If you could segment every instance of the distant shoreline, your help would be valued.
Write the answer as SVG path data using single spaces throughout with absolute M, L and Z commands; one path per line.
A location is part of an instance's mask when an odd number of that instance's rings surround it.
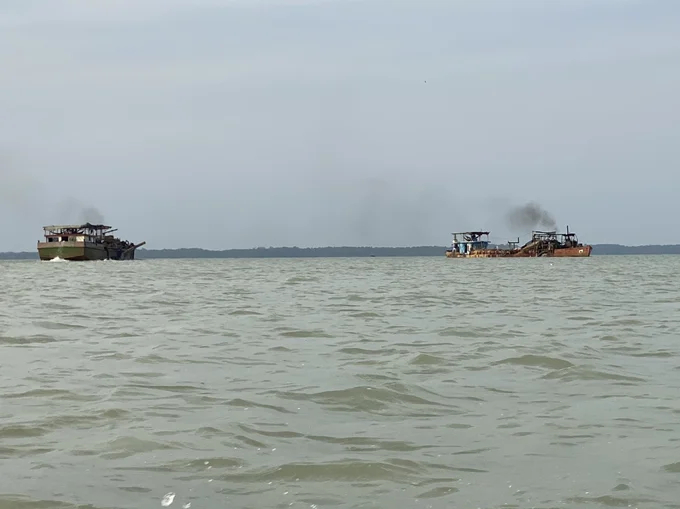
M 280 247 L 220 250 L 211 250 L 196 248 L 164 249 L 138 249 L 136 255 L 137 259 L 200 259 L 211 258 L 215 259 L 270 258 L 325 258 L 348 257 L 406 257 L 439 256 L 444 258 L 445 246 L 385 247 L 349 247 L 320 247 L 314 248 Z M 670 245 L 654 245 L 628 246 L 616 244 L 594 244 L 592 256 L 605 255 L 680 255 L 680 244 Z M 0 260 L 27 260 L 38 259 L 37 251 L 33 252 L 6 252 L 0 253 Z

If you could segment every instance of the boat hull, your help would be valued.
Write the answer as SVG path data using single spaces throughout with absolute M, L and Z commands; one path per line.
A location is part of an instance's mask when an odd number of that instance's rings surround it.
M 104 246 L 87 242 L 77 241 L 67 241 L 63 242 L 38 242 L 38 253 L 41 261 L 49 261 L 57 258 L 69 261 L 79 261 L 116 260 L 134 260 L 135 249 L 125 252 L 121 249 L 106 249 Z
M 592 246 L 588 245 L 566 248 L 560 248 L 553 250 L 547 250 L 542 252 L 534 249 L 513 249 L 515 250 L 490 249 L 480 250 L 465 254 L 449 250 L 445 253 L 447 258 L 515 258 L 538 257 L 590 257 L 592 250 Z
M 102 260 L 106 259 L 106 253 L 103 247 L 83 242 L 75 242 L 68 241 L 64 242 L 42 242 L 38 244 L 38 251 L 40 259 L 44 261 L 52 260 L 57 258 L 70 261 L 79 261 Z
M 592 246 L 588 245 L 581 246 L 566 248 L 556 249 L 552 256 L 557 257 L 590 257 L 592 250 Z
M 503 258 L 512 257 L 514 252 L 509 250 L 492 249 L 488 249 L 484 250 L 479 250 L 464 254 L 457 251 L 446 250 L 446 257 L 451 258 L 495 258 L 499 257 Z

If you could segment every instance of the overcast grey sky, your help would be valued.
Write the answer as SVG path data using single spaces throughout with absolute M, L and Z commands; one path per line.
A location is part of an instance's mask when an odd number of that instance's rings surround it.
M 80 220 L 80 209 L 94 206 L 126 239 L 148 242 L 147 248 L 354 245 L 448 245 L 451 231 L 485 228 L 500 242 L 529 232 L 512 232 L 504 217 L 509 207 L 535 200 L 588 243 L 680 243 L 680 3 L 676 0 L 271 0 L 1 0 L 0 9 L 0 250 L 33 250 L 45 224 Z

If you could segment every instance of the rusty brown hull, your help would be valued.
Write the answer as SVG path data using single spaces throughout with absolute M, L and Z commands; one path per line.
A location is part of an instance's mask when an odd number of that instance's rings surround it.
M 490 249 L 474 251 L 468 254 L 462 254 L 458 252 L 446 251 L 446 257 L 451 258 L 515 258 L 538 257 L 590 257 L 592 250 L 592 246 L 587 245 L 568 248 L 559 248 L 552 251 L 542 251 L 531 249 L 515 249 L 511 250 L 495 249 Z
M 568 248 L 556 249 L 552 255 L 552 256 L 557 257 L 590 257 L 592 250 L 592 246 L 588 245 L 580 246 Z

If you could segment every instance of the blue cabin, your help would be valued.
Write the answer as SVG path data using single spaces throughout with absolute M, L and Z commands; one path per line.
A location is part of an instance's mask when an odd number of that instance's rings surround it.
M 489 241 L 488 238 L 489 232 L 462 232 L 458 233 L 453 233 L 453 238 L 451 250 L 453 252 L 457 252 L 463 255 L 471 253 L 472 251 L 488 249 L 489 245 Z M 481 236 L 486 236 L 486 239 L 482 240 Z M 462 237 L 461 239 L 457 238 L 460 236 Z

